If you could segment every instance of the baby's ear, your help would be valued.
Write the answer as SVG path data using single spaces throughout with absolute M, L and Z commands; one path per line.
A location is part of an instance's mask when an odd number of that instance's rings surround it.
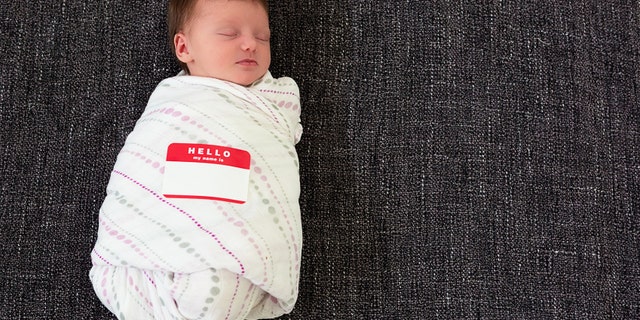
M 175 35 L 174 38 L 175 53 L 178 59 L 179 60 L 184 63 L 188 63 L 193 61 L 189 51 L 187 38 L 185 34 L 180 32 Z

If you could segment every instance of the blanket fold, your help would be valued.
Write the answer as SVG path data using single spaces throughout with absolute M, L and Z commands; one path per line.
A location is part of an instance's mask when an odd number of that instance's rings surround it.
M 297 153 L 294 147 L 301 135 L 299 94 L 296 83 L 290 78 L 274 78 L 268 73 L 250 88 L 215 79 L 181 75 L 163 80 L 153 93 L 145 110 L 118 156 L 107 190 L 107 196 L 100 210 L 98 239 L 92 254 L 93 267 L 90 274 L 97 295 L 108 308 L 121 319 L 243 319 L 272 318 L 291 311 L 297 296 L 302 240 L 302 234 L 298 199 L 300 191 Z M 174 142 L 226 147 L 247 151 L 251 158 L 246 183 L 246 203 L 197 199 L 166 198 L 162 192 L 167 164 L 167 149 Z M 202 177 L 190 175 L 182 178 L 202 184 Z M 221 179 L 210 183 L 224 186 L 232 182 Z

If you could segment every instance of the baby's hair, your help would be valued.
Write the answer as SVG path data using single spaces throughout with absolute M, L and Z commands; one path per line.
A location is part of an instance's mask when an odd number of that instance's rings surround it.
M 170 45 L 175 56 L 176 50 L 174 40 L 175 35 L 180 32 L 193 16 L 193 11 L 198 1 L 213 1 L 211 0 L 170 0 L 168 6 L 167 19 L 168 33 Z M 228 1 L 251 1 L 256 2 L 262 6 L 268 13 L 268 7 L 267 0 L 225 0 Z M 178 61 L 182 69 L 188 74 L 189 72 L 187 65 L 183 61 Z M 215 0 L 219 2 L 223 0 Z

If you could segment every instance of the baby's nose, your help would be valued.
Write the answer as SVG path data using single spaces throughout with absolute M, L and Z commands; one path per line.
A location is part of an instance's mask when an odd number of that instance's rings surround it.
M 241 46 L 243 51 L 251 51 L 255 50 L 257 41 L 256 40 L 253 36 L 244 36 L 243 39 Z

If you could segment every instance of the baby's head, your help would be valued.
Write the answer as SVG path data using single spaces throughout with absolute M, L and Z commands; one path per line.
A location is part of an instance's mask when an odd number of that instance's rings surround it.
M 266 0 L 170 0 L 167 17 L 169 36 L 172 44 L 172 48 L 184 71 L 189 75 L 216 78 L 247 86 L 259 79 L 267 72 L 271 61 L 270 46 L 270 33 Z

